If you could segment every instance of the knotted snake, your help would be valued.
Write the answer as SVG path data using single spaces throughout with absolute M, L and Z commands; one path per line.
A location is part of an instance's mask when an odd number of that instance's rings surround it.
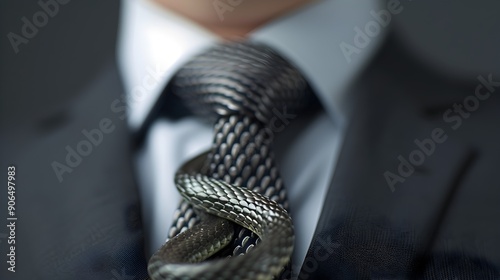
M 278 274 L 289 261 L 293 250 L 294 233 L 291 219 L 286 210 L 288 204 L 286 194 L 273 159 L 270 143 L 266 143 L 266 125 L 276 125 L 276 112 L 298 112 L 307 106 L 312 95 L 305 79 L 297 69 L 273 50 L 266 46 L 249 42 L 230 42 L 226 44 L 219 44 L 192 59 L 174 76 L 171 90 L 184 101 L 190 111 L 204 118 L 216 116 L 214 144 L 212 150 L 189 161 L 180 168 L 175 177 L 176 187 L 187 202 L 193 206 L 201 222 L 184 232 L 180 230 L 183 226 L 176 226 L 170 239 L 150 260 L 148 267 L 149 276 L 154 279 L 269 279 Z M 205 260 L 232 241 L 236 240 L 240 249 L 245 246 L 245 254 L 223 259 Z M 255 238 L 248 240 L 248 232 L 234 236 L 233 223 L 250 230 L 262 240 L 256 245 Z
M 149 262 L 148 271 L 151 279 L 236 279 L 271 279 L 289 262 L 293 249 L 294 236 L 292 222 L 287 212 L 277 203 L 262 195 L 197 173 L 207 155 L 205 153 L 185 163 L 179 170 L 175 179 L 176 186 L 181 195 L 198 210 L 202 218 L 201 222 L 194 228 L 178 235 L 163 245 L 152 257 Z M 199 262 L 214 254 L 217 250 L 225 246 L 231 239 L 233 232 L 218 232 L 218 228 L 227 228 L 219 223 L 227 223 L 227 219 L 251 230 L 261 238 L 261 242 L 247 254 L 235 257 Z M 211 215 L 217 216 L 224 219 L 213 219 Z

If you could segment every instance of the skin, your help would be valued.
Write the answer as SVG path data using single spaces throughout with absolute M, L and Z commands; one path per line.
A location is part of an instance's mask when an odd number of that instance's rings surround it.
M 249 32 L 271 20 L 292 11 L 305 4 L 316 0 L 212 0 L 208 1 L 192 0 L 149 0 L 163 7 L 179 14 L 187 18 L 209 30 L 220 37 L 228 39 L 245 37 Z M 232 10 L 225 10 L 219 6 L 220 11 L 225 11 L 217 13 L 217 9 L 214 7 L 214 3 L 225 4 Z M 222 14 L 223 20 L 218 15 Z

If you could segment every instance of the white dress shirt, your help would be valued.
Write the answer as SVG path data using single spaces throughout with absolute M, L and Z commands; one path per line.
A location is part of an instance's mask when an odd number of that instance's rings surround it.
M 305 75 L 318 97 L 324 109 L 314 116 L 299 116 L 282 132 L 276 133 L 274 141 L 277 164 L 288 192 L 290 206 L 295 228 L 296 241 L 293 259 L 293 269 L 296 273 L 303 262 L 313 235 L 324 201 L 324 197 L 332 176 L 348 122 L 349 98 L 345 93 L 346 88 L 356 77 L 382 41 L 383 32 L 373 38 L 368 46 L 352 57 L 352 61 L 348 63 L 340 47 L 341 42 L 353 43 L 356 27 L 364 27 L 372 18 L 371 11 L 378 11 L 384 8 L 378 1 L 325 0 L 314 2 L 269 23 L 250 34 L 248 39 L 263 43 L 273 48 L 297 67 Z M 195 24 L 146 0 L 123 0 L 118 49 L 118 59 L 129 101 L 129 124 L 132 130 L 137 130 L 169 80 L 187 59 L 221 39 Z M 187 117 L 180 120 L 159 119 L 153 123 L 143 146 L 137 154 L 135 163 L 139 179 L 143 218 L 149 255 L 157 250 L 165 241 L 180 199 L 173 182 L 175 172 L 182 163 L 211 147 L 213 132 L 211 126 L 194 117 Z

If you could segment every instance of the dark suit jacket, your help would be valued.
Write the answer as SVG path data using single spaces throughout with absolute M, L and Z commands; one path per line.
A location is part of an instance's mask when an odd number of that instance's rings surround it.
M 500 87 L 477 80 L 479 73 L 469 82 L 453 81 L 440 76 L 417 61 L 390 35 L 385 44 L 349 90 L 356 101 L 338 163 L 328 191 L 314 237 L 299 278 L 308 279 L 500 279 L 500 180 L 497 173 L 500 162 L 500 132 L 498 125 L 500 118 Z M 122 112 L 112 109 L 112 104 L 121 104 L 122 86 L 114 61 L 110 62 L 77 100 L 70 103 L 56 116 L 64 120 L 50 127 L 39 130 L 36 143 L 9 153 L 18 173 L 18 211 L 16 255 L 16 274 L 1 270 L 1 279 L 142 279 L 145 275 L 144 237 L 140 219 L 141 208 L 131 160 L 134 149 Z M 464 99 L 468 102 L 462 114 L 454 112 L 454 104 L 464 104 Z M 480 100 L 475 96 L 476 88 L 483 83 Z M 78 156 L 71 153 L 78 150 L 87 156 Z M 498 76 L 493 75 L 492 80 L 500 80 Z M 94 130 L 100 129 L 102 137 Z M 86 141 L 92 144 L 79 144 Z

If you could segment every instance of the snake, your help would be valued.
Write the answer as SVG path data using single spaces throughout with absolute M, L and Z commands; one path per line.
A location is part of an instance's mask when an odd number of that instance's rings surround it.
M 169 233 L 169 240 L 149 259 L 148 272 L 152 280 L 222 279 L 272 279 L 281 272 L 288 273 L 284 267 L 289 263 L 294 247 L 294 229 L 288 210 L 288 201 L 271 149 L 271 137 L 265 132 L 268 125 L 286 125 L 287 121 L 279 120 L 277 116 L 280 112 L 296 114 L 311 106 L 312 91 L 305 79 L 295 67 L 271 48 L 255 42 L 245 41 L 220 43 L 192 58 L 173 77 L 168 91 L 177 96 L 191 113 L 202 118 L 215 120 L 213 148 L 184 163 L 178 170 L 174 178 L 176 187 L 184 200 L 176 222 Z M 221 257 L 221 252 L 233 247 L 232 257 Z
M 154 280 L 217 279 L 271 279 L 280 272 L 289 261 L 294 247 L 294 231 L 292 221 L 288 213 L 276 202 L 260 194 L 245 188 L 239 187 L 205 175 L 199 172 L 209 153 L 205 152 L 190 160 L 180 167 L 175 176 L 175 184 L 182 197 L 192 205 L 201 219 L 194 227 L 177 235 L 165 243 L 150 259 L 148 266 L 149 277 Z M 232 222 L 250 230 L 260 237 L 261 241 L 245 255 L 218 259 L 206 260 L 231 242 L 233 237 Z

